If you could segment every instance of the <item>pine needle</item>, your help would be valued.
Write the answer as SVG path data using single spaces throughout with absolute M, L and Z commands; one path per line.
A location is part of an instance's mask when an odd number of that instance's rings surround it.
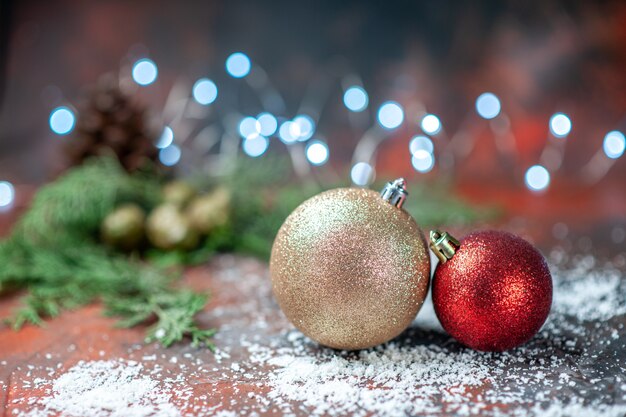
M 11 289 L 25 289 L 27 293 L 22 300 L 22 306 L 9 320 L 16 330 L 26 324 L 41 325 L 45 317 L 54 317 L 64 310 L 76 308 L 99 300 L 104 302 L 105 314 L 120 318 L 119 325 L 126 327 L 152 323 L 148 331 L 148 339 L 158 341 L 166 347 L 189 336 L 194 344 L 207 344 L 214 331 L 200 329 L 194 321 L 196 314 L 203 310 L 208 296 L 177 288 L 173 283 L 180 275 L 109 251 L 98 243 L 96 239 L 101 221 L 117 204 L 132 201 L 147 207 L 154 206 L 160 197 L 158 180 L 148 176 L 129 176 L 114 159 L 101 158 L 74 169 L 61 178 L 40 190 L 35 197 L 30 208 L 16 225 L 10 238 L 0 243 L 0 291 Z

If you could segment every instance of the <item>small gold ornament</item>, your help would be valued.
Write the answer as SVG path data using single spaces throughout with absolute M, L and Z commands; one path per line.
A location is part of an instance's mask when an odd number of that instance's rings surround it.
M 178 207 L 172 204 L 165 203 L 157 207 L 151 212 L 146 221 L 146 234 L 149 242 L 157 248 L 166 250 L 185 249 L 190 249 L 196 246 L 198 242 L 198 234 L 192 229 L 188 220 L 180 211 Z
M 272 249 L 270 268 L 273 291 L 281 308 L 289 320 L 306 335 L 321 344 L 338 349 L 354 350 L 375 346 L 394 338 L 410 325 L 421 307 L 427 293 L 430 275 L 430 259 L 423 233 L 411 216 L 401 208 L 406 196 L 404 180 L 400 179 L 387 184 L 380 194 L 371 190 L 352 188 L 340 188 L 324 192 L 304 202 L 288 217 L 278 232 Z
M 145 213 L 138 205 L 129 203 L 119 207 L 105 217 L 101 226 L 101 235 L 104 242 L 113 247 L 124 250 L 132 250 L 137 248 L 142 241 L 144 232 Z
M 175 205 L 179 207 L 183 207 L 187 205 L 197 194 L 196 190 L 192 186 L 187 183 L 183 181 L 173 181 L 166 184 L 163 188 L 163 199 L 165 203 L 169 203 Z
M 186 214 L 192 227 L 200 233 L 207 234 L 217 227 L 227 223 L 230 216 L 230 211 L 231 195 L 228 189 L 220 187 L 209 194 L 197 197 L 192 200 L 186 210 Z

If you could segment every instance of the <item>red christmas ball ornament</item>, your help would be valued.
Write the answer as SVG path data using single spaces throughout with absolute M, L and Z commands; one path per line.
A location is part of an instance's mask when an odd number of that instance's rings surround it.
M 553 287 L 551 275 L 544 257 L 527 241 L 510 233 L 495 231 L 483 231 L 470 234 L 459 242 L 447 233 L 434 231 L 430 233 L 431 248 L 440 261 L 434 273 L 432 294 L 435 311 L 444 329 L 459 342 L 474 349 L 484 351 L 504 351 L 520 345 L 531 339 L 543 325 L 551 308 Z

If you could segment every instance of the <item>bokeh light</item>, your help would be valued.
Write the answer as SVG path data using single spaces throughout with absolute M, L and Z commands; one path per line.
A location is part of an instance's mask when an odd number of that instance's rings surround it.
M 244 153 L 251 157 L 256 157 L 260 156 L 265 153 L 269 146 L 269 141 L 266 137 L 259 135 L 246 139 L 244 139 L 242 146 Z
M 434 145 L 431 139 L 427 137 L 422 135 L 414 136 L 409 143 L 409 148 L 411 155 L 415 154 L 418 150 L 424 150 L 430 153 L 434 153 Z
M 173 144 L 164 148 L 159 151 L 159 159 L 162 164 L 166 166 L 171 166 L 176 165 L 179 161 L 181 157 L 181 151 L 179 147 Z
M 241 120 L 239 127 L 239 132 L 242 138 L 246 139 L 250 139 L 259 136 L 261 131 L 261 124 L 256 118 L 252 117 L 246 117 Z
M 65 106 L 61 106 L 54 109 L 51 113 L 49 119 L 49 124 L 51 129 L 55 134 L 60 135 L 65 135 L 71 132 L 75 126 L 76 118 L 73 111 L 69 108 Z
M 487 92 L 480 95 L 477 99 L 475 104 L 477 113 L 484 119 L 492 119 L 496 117 L 500 113 L 501 109 L 501 105 L 500 101 L 497 96 L 489 92 Z
M 306 156 L 309 162 L 314 165 L 322 165 L 326 163 L 328 159 L 329 155 L 329 150 L 327 145 L 325 142 L 318 140 L 314 140 L 309 143 L 306 148 Z
M 14 186 L 10 182 L 6 181 L 0 181 L 0 208 L 5 208 L 10 207 L 13 203 L 15 197 L 15 193 Z
M 365 186 L 369 184 L 373 181 L 375 175 L 375 171 L 373 167 L 369 164 L 364 162 L 359 162 L 354 165 L 351 170 L 350 174 L 352 182 L 356 185 L 361 186 Z
M 257 120 L 260 124 L 260 134 L 264 136 L 268 137 L 274 134 L 277 130 L 278 124 L 276 117 L 269 113 L 265 112 L 258 115 Z
M 619 131 L 611 131 L 605 136 L 603 144 L 603 149 L 606 156 L 612 159 L 617 159 L 623 155 L 626 147 L 626 141 L 625 137 L 623 133 Z
M 300 141 L 305 141 L 311 138 L 315 131 L 315 122 L 310 116 L 306 115 L 299 115 L 294 118 L 290 127 L 292 130 L 292 134 Z M 297 129 L 294 127 L 297 126 Z
M 344 94 L 343 99 L 344 105 L 351 111 L 356 112 L 360 112 L 366 109 L 369 101 L 367 93 L 362 87 L 358 86 L 352 86 L 347 89 Z
M 279 131 L 279 137 L 281 141 L 287 144 L 293 143 L 297 141 L 299 136 L 299 126 L 291 121 L 286 121 L 281 124 Z
M 548 186 L 550 182 L 550 174 L 546 168 L 540 165 L 534 165 L 529 168 L 526 172 L 525 176 L 525 180 L 526 186 L 530 189 L 534 191 L 540 191 L 545 190 Z
M 431 135 L 435 135 L 441 131 L 441 124 L 440 120 L 436 115 L 432 114 L 427 114 L 422 118 L 421 125 L 422 130 L 426 133 Z
M 150 59 L 145 58 L 139 60 L 133 65 L 132 72 L 132 77 L 134 81 L 138 84 L 142 86 L 146 86 L 152 84 L 157 78 L 158 74 L 158 70 L 156 64 Z
M 217 87 L 215 83 L 209 79 L 205 78 L 202 78 L 197 80 L 193 87 L 192 91 L 193 97 L 195 101 L 202 105 L 208 105 L 212 103 L 216 100 L 218 93 Z
M 413 166 L 418 172 L 425 173 L 431 171 L 434 166 L 434 161 L 435 163 L 434 157 L 431 153 L 423 149 L 420 149 L 415 152 L 412 157 L 411 161 Z
M 229 75 L 235 78 L 241 78 L 246 76 L 249 74 L 251 67 L 251 62 L 247 55 L 240 52 L 231 54 L 226 61 L 226 69 Z
M 549 127 L 552 134 L 557 137 L 564 137 L 568 135 L 571 131 L 572 125 L 571 121 L 569 117 L 563 113 L 556 113 L 550 118 Z
M 173 131 L 170 126 L 165 126 L 161 135 L 159 139 L 156 144 L 156 147 L 160 149 L 166 148 L 172 144 L 174 140 L 174 135 Z
M 390 129 L 394 129 L 400 126 L 404 119 L 404 110 L 397 102 L 389 101 L 382 104 L 378 112 L 378 121 L 383 128 Z

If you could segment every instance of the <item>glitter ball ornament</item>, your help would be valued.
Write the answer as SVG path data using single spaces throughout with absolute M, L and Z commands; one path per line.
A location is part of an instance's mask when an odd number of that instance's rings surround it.
M 407 195 L 403 179 L 387 184 L 380 194 L 371 190 L 352 188 L 341 188 L 324 192 L 304 202 L 286 220 L 280 229 L 273 245 L 270 264 L 273 291 L 280 306 L 289 320 L 307 336 L 326 346 L 349 350 L 371 347 L 387 341 L 400 334 L 414 319 L 422 304 L 428 289 L 430 269 L 430 260 L 425 240 L 417 224 L 401 207 Z
M 510 233 L 495 231 L 483 231 L 468 235 L 460 243 L 447 233 L 436 231 L 430 233 L 431 248 L 440 260 L 433 278 L 432 294 L 435 311 L 444 329 L 457 340 L 467 346 L 482 351 L 504 351 L 525 343 L 533 337 L 545 322 L 550 310 L 552 299 L 552 278 L 545 260 L 538 250 L 526 241 Z

